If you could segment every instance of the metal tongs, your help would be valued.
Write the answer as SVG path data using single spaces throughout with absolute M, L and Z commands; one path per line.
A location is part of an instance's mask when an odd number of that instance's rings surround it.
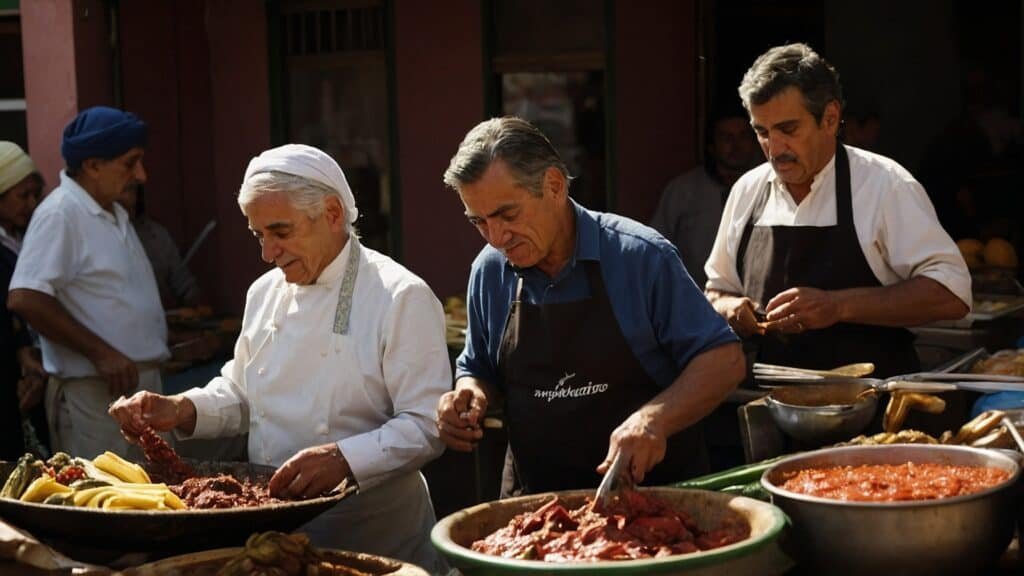
M 855 377 L 841 373 L 858 365 L 852 365 L 833 370 L 812 370 L 781 366 L 754 364 L 754 378 L 759 381 L 786 383 L 835 383 L 840 382 L 865 384 L 880 392 L 889 392 L 893 390 L 905 390 L 917 392 L 933 393 L 957 390 L 965 390 L 985 393 L 1009 391 L 1016 392 L 1024 392 L 1024 377 L 1016 376 L 947 372 L 920 372 L 895 376 L 885 379 L 862 377 Z
M 632 477 L 628 469 L 623 469 L 627 466 L 629 459 L 623 456 L 621 449 L 615 456 L 611 464 L 605 474 L 597 490 L 592 508 L 599 510 L 606 509 L 608 504 L 614 501 L 614 497 L 613 492 L 624 487 L 632 487 Z

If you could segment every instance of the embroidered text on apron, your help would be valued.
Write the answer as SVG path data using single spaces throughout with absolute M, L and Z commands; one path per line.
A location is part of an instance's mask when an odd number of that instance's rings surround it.
M 519 278 L 500 347 L 499 362 L 506 401 L 504 417 L 509 433 L 509 451 L 501 495 L 596 487 L 602 478 L 594 470 L 606 457 L 611 432 L 632 413 L 661 391 L 633 354 L 618 325 L 602 279 L 599 263 L 583 262 L 591 291 L 590 298 L 574 302 L 536 305 L 520 301 L 523 278 Z M 644 484 L 663 484 L 702 474 L 708 468 L 701 423 L 669 438 L 665 459 L 646 475 Z
M 867 262 L 857 236 L 854 221 L 848 157 L 844 146 L 839 143 L 835 155 L 835 183 L 837 222 L 836 226 L 757 226 L 756 222 L 762 214 L 770 193 L 770 182 L 755 201 L 755 207 L 744 229 L 737 255 L 737 265 L 746 296 L 763 305 L 777 294 L 789 288 L 801 286 L 830 290 L 881 286 Z M 919 371 L 920 367 L 911 332 L 902 328 L 845 323 L 840 323 L 821 330 L 810 330 L 800 334 L 768 335 L 760 338 L 758 360 L 767 363 L 822 369 L 855 362 L 873 362 L 877 367 L 874 375 L 882 377 Z

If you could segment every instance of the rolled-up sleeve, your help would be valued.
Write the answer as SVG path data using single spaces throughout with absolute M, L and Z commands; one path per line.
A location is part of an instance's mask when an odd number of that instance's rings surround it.
M 337 444 L 350 466 L 353 475 L 363 490 L 382 481 L 394 472 L 416 470 L 442 453 L 443 447 L 434 421 L 439 397 L 451 388 L 451 371 L 446 347 L 444 314 L 440 303 L 426 285 L 414 282 L 397 293 L 393 304 L 389 309 L 382 332 L 382 372 L 385 386 L 393 407 L 393 416 L 378 428 L 340 440 Z
M 880 228 L 877 247 L 896 276 L 905 279 L 916 277 L 928 277 L 942 284 L 969 307 L 972 303 L 971 280 L 968 268 L 955 243 L 938 221 L 935 211 L 922 186 L 911 178 L 898 183 L 889 194 L 884 195 L 880 212 L 883 224 Z

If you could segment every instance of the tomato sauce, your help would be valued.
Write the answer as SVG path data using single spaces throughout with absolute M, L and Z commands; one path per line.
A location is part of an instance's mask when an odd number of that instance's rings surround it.
M 792 492 L 836 500 L 862 502 L 885 502 L 940 499 L 976 493 L 1005 482 L 1011 476 L 1009 471 L 991 467 L 960 466 L 932 463 L 907 463 L 897 465 L 869 465 L 803 469 L 787 479 L 781 487 Z
M 711 530 L 702 531 L 687 514 L 658 499 L 640 492 L 624 491 L 608 510 L 597 511 L 590 500 L 577 509 L 568 510 L 556 496 L 536 511 L 518 515 L 503 528 L 472 544 L 472 550 L 502 557 L 560 562 L 619 560 L 651 558 L 695 552 L 720 547 L 749 538 L 750 526 L 740 517 Z

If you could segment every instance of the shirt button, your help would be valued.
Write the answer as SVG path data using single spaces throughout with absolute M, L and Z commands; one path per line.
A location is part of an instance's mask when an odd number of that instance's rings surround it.
M 268 456 L 264 459 L 267 464 L 270 464 L 271 462 L 271 458 Z
M 328 433 L 328 428 L 327 424 L 323 423 L 322 423 L 318 425 L 317 429 L 317 433 L 321 435 L 322 436 L 326 436 Z
M 266 370 L 265 367 L 261 367 L 257 370 L 257 374 L 261 376 L 265 374 Z

